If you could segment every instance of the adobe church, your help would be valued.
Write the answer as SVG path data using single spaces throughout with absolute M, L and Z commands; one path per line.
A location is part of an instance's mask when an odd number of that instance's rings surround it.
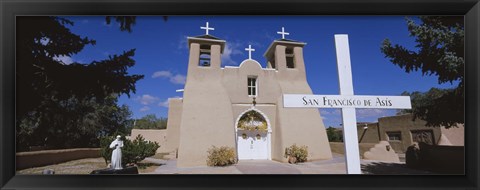
M 239 160 L 258 159 L 263 159 L 287 162 L 287 158 L 284 157 L 285 149 L 294 144 L 301 146 L 308 146 L 308 161 L 333 158 L 323 122 L 318 109 L 292 108 L 283 108 L 282 94 L 313 94 L 306 78 L 305 65 L 303 57 L 303 49 L 306 43 L 284 38 L 287 33 L 283 30 L 277 33 L 281 34 L 282 38 L 272 42 L 264 54 L 267 65 L 264 69 L 257 60 L 251 59 L 251 54 L 255 50 L 250 47 L 246 49 L 250 56 L 237 67 L 227 66 L 221 67 L 221 55 L 224 51 L 226 41 L 209 34 L 210 27 L 207 22 L 205 35 L 193 37 L 188 37 L 189 54 L 188 71 L 182 98 L 170 98 L 166 139 L 166 150 L 177 151 L 177 167 L 206 166 L 207 150 L 213 146 L 226 146 L 235 148 Z

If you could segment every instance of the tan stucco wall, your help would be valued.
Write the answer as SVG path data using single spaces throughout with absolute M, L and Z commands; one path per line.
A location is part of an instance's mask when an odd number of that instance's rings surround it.
M 178 154 L 177 167 L 184 167 L 206 165 L 207 153 L 208 149 L 214 146 L 222 146 L 235 147 L 234 128 L 234 120 L 230 100 L 226 91 L 221 81 L 222 71 L 220 68 L 220 45 L 212 45 L 211 50 L 211 67 L 198 67 L 199 47 L 199 43 L 191 43 L 190 48 L 190 55 L 187 78 L 184 90 L 183 108 L 180 131 L 181 135 Z
M 47 150 L 26 152 L 22 152 L 16 153 L 16 170 L 20 170 L 33 167 L 39 167 L 48 165 L 57 164 L 73 160 L 88 158 L 96 158 L 101 157 L 100 148 L 78 148 L 74 149 L 49 150 Z
M 286 65 L 285 52 L 286 46 L 280 44 L 276 46 L 275 61 L 279 71 L 276 74 L 277 80 L 281 90 L 281 94 L 277 98 L 277 104 L 279 109 L 277 111 L 276 133 L 274 134 L 277 138 L 281 139 L 280 143 L 276 144 L 277 153 L 283 153 L 286 148 L 294 144 L 308 146 L 309 155 L 308 160 L 331 159 L 332 156 L 325 128 L 318 109 L 292 108 L 283 108 L 283 99 L 282 94 L 313 94 L 306 80 L 302 48 L 298 47 L 293 48 L 294 52 L 295 68 L 287 68 Z M 281 154 L 275 154 L 272 159 L 284 162 L 288 160 Z
M 227 146 L 236 148 L 235 123 L 244 111 L 251 108 L 253 97 L 249 97 L 247 93 L 247 77 L 256 75 L 258 83 L 255 109 L 261 111 L 269 121 L 271 129 L 271 159 L 285 162 L 284 149 L 294 144 L 308 146 L 309 155 L 308 160 L 331 159 L 332 157 L 325 129 L 318 109 L 309 109 L 283 108 L 282 94 L 293 93 L 313 94 L 306 80 L 302 49 L 303 45 L 282 44 L 282 42 L 274 42 L 271 51 L 275 51 L 275 57 L 277 69 L 263 69 L 257 61 L 248 59 L 242 62 L 239 67 L 229 67 L 221 68 L 220 53 L 223 46 L 222 42 L 207 40 L 197 39 L 189 41 L 190 47 L 190 53 L 187 78 L 185 86 L 182 107 L 171 107 L 172 112 L 169 111 L 169 121 L 171 120 L 170 115 L 177 116 L 176 111 L 181 110 L 179 126 L 178 167 L 201 166 L 206 165 L 207 150 L 213 146 Z M 198 66 L 200 44 L 211 44 L 211 59 L 209 68 Z M 285 51 L 286 46 L 293 47 L 295 58 L 295 68 L 286 68 Z M 168 128 L 176 123 L 169 123 Z M 173 148 L 168 145 L 167 149 Z
M 168 100 L 169 102 L 168 117 L 166 133 L 167 138 L 166 139 L 166 143 L 165 150 L 166 152 L 170 152 L 177 151 L 179 147 L 180 137 L 180 132 L 181 116 L 183 109 L 182 110 L 183 104 L 183 99 L 179 98 L 171 98 Z
M 329 143 L 331 148 L 332 153 L 343 154 L 345 154 L 345 146 L 343 142 L 331 142 Z M 363 160 L 364 153 L 370 150 L 370 148 L 374 147 L 377 144 L 375 143 L 359 143 L 359 155 Z
M 452 127 L 448 129 L 444 128 L 446 127 L 441 127 L 441 131 L 445 138 L 447 138 L 450 143 L 450 144 L 447 145 L 459 146 L 464 146 L 464 125 L 462 124 L 460 124 L 456 126 L 458 127 Z M 446 145 L 448 144 L 444 144 Z
M 364 125 L 358 125 L 357 130 L 359 138 L 359 141 L 363 133 L 365 131 L 365 134 L 361 140 L 361 143 L 376 143 L 380 141 L 387 141 L 389 142 L 393 149 L 398 153 L 404 153 L 410 145 L 414 144 L 411 131 L 420 130 L 432 130 L 434 137 L 434 144 L 445 145 L 464 146 L 464 129 L 463 125 L 457 125 L 460 127 L 453 127 L 449 129 L 445 129 L 444 127 L 426 127 L 426 121 L 418 119 L 412 122 L 412 115 L 406 113 L 405 115 L 393 116 L 378 118 L 379 122 L 377 123 L 368 124 L 368 130 L 364 130 Z M 387 134 L 387 132 L 401 132 L 402 136 L 402 141 L 388 141 Z
M 357 125 L 358 138 L 360 143 L 378 143 L 381 139 L 381 137 L 379 135 L 379 128 L 378 123 L 369 123 L 371 124 L 367 124 L 367 129 L 363 128 L 366 126 L 364 125 Z
M 166 152 L 166 139 L 167 131 L 164 129 L 160 130 L 156 129 L 132 129 L 130 138 L 133 140 L 139 135 L 142 135 L 143 137 L 146 141 L 156 142 L 161 146 L 157 149 L 157 153 L 164 152 Z
M 399 156 L 395 153 L 395 151 L 391 146 L 388 141 L 380 141 L 380 142 L 363 154 L 363 158 L 367 160 L 387 161 L 388 162 L 400 162 Z

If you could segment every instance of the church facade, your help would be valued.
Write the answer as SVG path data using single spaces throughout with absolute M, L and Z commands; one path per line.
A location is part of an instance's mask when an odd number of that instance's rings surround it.
M 263 159 L 287 162 L 287 158 L 284 157 L 285 149 L 294 144 L 301 146 L 306 145 L 309 153 L 308 160 L 332 159 L 330 147 L 323 122 L 318 109 L 304 108 L 283 108 L 283 94 L 313 94 L 306 79 L 305 64 L 303 58 L 303 49 L 306 43 L 282 38 L 272 42 L 264 54 L 267 63 L 265 68 L 250 56 L 237 67 L 227 66 L 221 68 L 221 55 L 224 50 L 226 41 L 208 34 L 207 28 L 207 35 L 188 37 L 189 56 L 187 77 L 182 98 L 169 98 L 166 150 L 177 151 L 177 167 L 183 167 L 202 166 L 206 165 L 208 148 L 224 146 L 235 148 L 239 160 L 256 159 Z M 254 50 L 249 47 L 250 52 Z

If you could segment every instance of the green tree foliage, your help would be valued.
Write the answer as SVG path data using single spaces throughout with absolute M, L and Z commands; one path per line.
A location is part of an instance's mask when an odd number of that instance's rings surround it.
M 464 68 L 465 63 L 464 58 L 464 23 L 463 16 L 422 16 L 420 24 L 415 23 L 412 19 L 406 18 L 410 36 L 415 37 L 416 45 L 416 50 L 410 50 L 398 44 L 392 45 L 389 39 L 384 39 L 381 50 L 390 61 L 404 70 L 408 73 L 419 70 L 425 75 L 433 75 L 438 76 L 438 84 L 450 82 L 450 83 L 459 82 L 457 87 L 450 89 L 441 89 L 433 88 L 426 92 L 404 92 L 403 95 L 410 95 L 412 98 L 412 111 L 414 118 L 419 118 L 426 121 L 428 126 L 446 126 L 447 128 L 453 126 L 457 123 L 464 123 Z
M 57 149 L 62 148 L 93 147 L 99 147 L 99 141 L 97 137 L 112 134 L 127 134 L 133 123 L 130 118 L 132 114 L 127 105 L 117 106 L 117 97 L 111 96 L 105 100 L 102 104 L 97 103 L 94 99 L 80 101 L 76 98 L 72 98 L 66 101 L 50 102 L 44 106 L 49 108 L 41 108 L 42 112 L 30 112 L 28 116 L 23 118 L 18 125 L 17 142 L 17 151 L 27 151 L 29 146 L 37 146 L 39 145 Z
M 132 30 L 132 28 L 131 27 L 136 24 L 136 17 L 134 16 L 106 16 L 106 24 L 110 24 L 112 18 L 115 19 L 116 22 L 119 23 L 121 32 L 122 31 L 126 31 L 131 32 Z
M 330 126 L 326 130 L 329 142 L 343 142 L 343 136 L 340 131 L 335 128 Z
M 153 142 L 147 141 L 139 134 L 133 141 L 129 140 L 122 136 L 122 138 L 124 145 L 122 149 L 122 165 L 124 166 L 128 164 L 136 164 L 141 161 L 148 157 L 155 155 L 156 151 L 160 146 L 157 142 Z M 105 161 L 106 165 L 111 161 L 111 157 L 113 149 L 109 148 L 110 143 L 115 140 L 115 136 L 107 136 L 100 139 L 101 143 L 101 154 Z
M 155 114 L 148 114 L 140 119 L 136 120 L 134 127 L 134 128 L 139 129 L 166 129 L 167 125 L 167 118 L 157 118 Z
M 45 145 L 56 148 L 65 148 L 85 146 L 98 146 L 98 135 L 107 134 L 125 127 L 130 113 L 125 106 L 117 107 L 116 102 L 118 95 L 135 93 L 135 83 L 144 77 L 143 75 L 129 75 L 127 70 L 135 64 L 133 58 L 135 50 L 126 51 L 119 55 L 114 55 L 104 60 L 83 64 L 75 62 L 70 64 L 65 63 L 58 58 L 69 57 L 79 52 L 87 45 L 95 45 L 95 41 L 86 37 L 81 37 L 71 32 L 67 26 L 75 24 L 68 19 L 57 17 L 18 17 L 16 24 L 17 30 L 16 43 L 16 85 L 17 93 L 16 112 L 17 120 L 17 138 L 21 146 L 17 151 L 24 149 L 31 145 Z M 130 20 L 124 25 L 131 25 Z

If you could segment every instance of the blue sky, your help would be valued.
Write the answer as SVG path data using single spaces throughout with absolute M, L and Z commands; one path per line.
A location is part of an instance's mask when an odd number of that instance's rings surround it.
M 414 38 L 409 36 L 404 16 L 170 16 L 166 22 L 160 17 L 148 16 L 138 17 L 131 33 L 120 31 L 117 23 L 106 24 L 105 17 L 80 16 L 76 17 L 67 17 L 76 24 L 70 27 L 73 33 L 96 40 L 96 45 L 87 46 L 79 53 L 70 57 L 58 58 L 67 63 L 75 62 L 86 63 L 96 60 L 106 59 L 110 55 L 136 48 L 135 66 L 129 69 L 129 74 L 143 74 L 145 78 L 137 82 L 137 92 L 129 97 L 122 95 L 118 102 L 129 106 L 135 119 L 148 114 L 155 114 L 159 117 L 167 117 L 168 108 L 167 99 L 171 97 L 181 97 L 182 93 L 176 92 L 177 89 L 183 89 L 187 71 L 188 57 L 187 36 L 205 35 L 205 31 L 200 29 L 208 21 L 214 29 L 210 34 L 227 41 L 222 61 L 223 65 L 236 66 L 249 57 L 245 49 L 250 44 L 256 50 L 251 56 L 265 67 L 266 61 L 262 56 L 273 40 L 282 38 L 276 31 L 281 31 L 281 27 L 285 27 L 285 31 L 291 33 L 285 38 L 306 42 L 304 49 L 304 58 L 307 75 L 307 81 L 315 94 L 339 94 L 334 38 L 334 34 L 349 34 L 349 39 L 354 89 L 356 95 L 399 95 L 404 91 L 426 91 L 433 87 L 448 88 L 456 84 L 438 84 L 436 76 L 422 76 L 421 72 L 406 73 L 397 66 L 393 65 L 380 51 L 381 43 L 385 38 L 414 50 Z M 394 115 L 396 110 L 364 109 L 357 109 L 357 122 L 375 122 L 378 117 Z M 325 126 L 337 126 L 341 123 L 340 110 L 336 109 L 320 109 Z

